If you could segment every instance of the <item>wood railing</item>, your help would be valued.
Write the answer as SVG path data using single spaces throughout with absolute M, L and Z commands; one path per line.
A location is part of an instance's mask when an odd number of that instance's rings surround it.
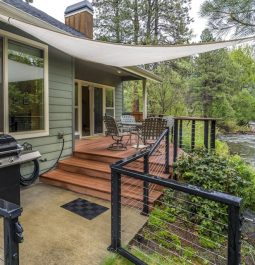
M 179 148 L 183 149 L 184 148 L 183 139 L 185 135 L 184 134 L 184 123 L 190 123 L 190 131 L 189 133 L 191 137 L 190 138 L 189 150 L 194 150 L 196 146 L 196 127 L 198 122 L 203 123 L 203 147 L 208 150 L 212 150 L 215 149 L 216 135 L 216 123 L 217 119 L 213 118 L 193 117 L 174 117 L 173 141 L 174 146 L 174 150 L 173 154 L 174 162 L 176 162 L 178 155 Z M 187 150 L 187 145 L 186 148 Z

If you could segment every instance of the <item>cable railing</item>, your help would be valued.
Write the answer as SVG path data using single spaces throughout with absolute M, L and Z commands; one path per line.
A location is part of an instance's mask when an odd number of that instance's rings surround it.
M 187 152 L 193 151 L 197 147 L 203 148 L 207 150 L 214 150 L 216 141 L 216 123 L 217 119 L 213 118 L 183 117 L 174 117 L 173 140 L 173 158 L 174 162 L 176 162 L 181 149 Z
M 169 131 L 165 130 L 160 138 L 146 150 L 142 151 L 111 166 L 112 172 L 111 186 L 112 196 L 111 245 L 109 249 L 128 259 L 135 264 L 141 265 L 148 264 L 223 264 L 239 265 L 241 261 L 241 210 L 240 210 L 242 199 L 237 197 L 215 191 L 208 191 L 195 186 L 182 183 L 169 179 Z M 134 233 L 134 237 L 127 245 L 123 245 L 122 239 L 125 237 L 131 222 L 142 224 Z M 209 215 L 205 210 L 208 206 L 211 210 Z
M 3 241 L 1 246 L 0 244 L 0 264 L 9 265 L 19 265 L 19 243 L 23 243 L 23 234 L 22 236 L 23 231 L 22 227 L 19 222 L 19 218 L 22 212 L 22 208 L 15 204 L 8 202 L 4 200 L 0 199 L 0 215 L 3 219 Z

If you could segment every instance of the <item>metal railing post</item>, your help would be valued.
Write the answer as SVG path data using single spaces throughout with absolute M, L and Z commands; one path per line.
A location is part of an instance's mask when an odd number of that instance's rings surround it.
M 212 120 L 211 123 L 211 145 L 210 143 L 211 147 L 211 150 L 214 150 L 215 148 L 216 131 L 216 120 Z
M 183 122 L 184 121 L 180 120 L 179 129 L 179 147 L 182 148 L 183 146 Z
M 228 265 L 240 265 L 241 263 L 241 229 L 242 223 L 241 219 L 240 206 L 229 206 L 228 211 L 228 261 Z
M 143 207 L 142 214 L 144 215 L 148 215 L 149 213 L 149 183 L 146 181 L 144 181 L 143 188 Z M 144 157 L 144 174 L 148 174 L 149 172 L 149 156 L 147 153 Z
M 7 265 L 19 265 L 19 244 L 23 242 L 23 229 L 21 225 L 20 224 L 18 219 L 22 212 L 22 208 L 18 205 L 5 201 L 0 199 L 0 216 L 4 218 L 4 223 L 3 221 L 4 227 L 4 264 Z
M 121 174 L 117 173 L 112 170 L 111 179 L 111 246 L 107 249 L 110 251 L 116 252 L 121 246 Z
M 195 120 L 192 120 L 191 136 L 191 150 L 194 150 L 195 146 L 195 137 L 196 131 L 195 133 L 196 128 L 196 124 Z
M 174 148 L 173 161 L 175 162 L 177 161 L 178 151 L 178 122 L 179 124 L 178 119 L 175 119 L 174 122 Z
M 209 124 L 208 120 L 205 120 L 204 123 L 204 146 L 206 150 L 208 150 L 209 140 Z
M 170 152 L 169 148 L 170 134 L 169 127 L 166 134 L 166 138 L 165 136 L 166 140 L 165 149 L 165 174 L 169 174 L 170 173 L 169 168 Z

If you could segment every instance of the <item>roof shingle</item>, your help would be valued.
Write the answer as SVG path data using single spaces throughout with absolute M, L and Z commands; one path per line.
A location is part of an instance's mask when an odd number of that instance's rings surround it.
M 68 26 L 63 23 L 52 17 L 46 13 L 21 0 L 4 0 L 2 1 L 24 12 L 33 16 L 62 30 L 75 36 L 84 37 L 84 35 L 78 31 Z

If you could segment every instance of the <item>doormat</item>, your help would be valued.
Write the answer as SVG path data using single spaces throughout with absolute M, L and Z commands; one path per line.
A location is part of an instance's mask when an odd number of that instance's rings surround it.
M 61 206 L 63 208 L 71 212 L 76 214 L 89 220 L 93 220 L 95 218 L 108 210 L 108 208 L 88 201 L 80 198 L 77 199 L 66 204 Z

